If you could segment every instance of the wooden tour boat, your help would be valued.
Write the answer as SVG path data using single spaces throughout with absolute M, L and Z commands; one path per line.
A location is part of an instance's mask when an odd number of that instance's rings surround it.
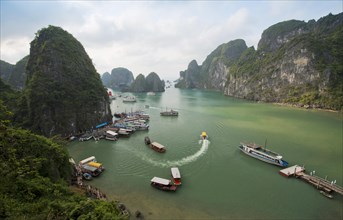
M 156 142 L 152 142 L 149 146 L 154 150 L 160 153 L 164 153 L 166 150 L 164 146 L 163 145 Z
M 175 185 L 181 185 L 181 175 L 179 169 L 176 167 L 172 167 L 171 169 L 171 173 L 173 181 Z
M 176 191 L 177 187 L 176 185 L 172 185 L 170 180 L 157 177 L 153 177 L 151 180 L 151 186 L 152 186 L 158 189 L 166 191 Z
M 173 110 L 171 109 L 170 111 L 167 110 L 159 113 L 161 114 L 159 115 L 164 116 L 178 116 L 178 111 Z

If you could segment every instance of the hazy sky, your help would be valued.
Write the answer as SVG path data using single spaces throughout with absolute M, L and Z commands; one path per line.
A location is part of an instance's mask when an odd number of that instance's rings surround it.
M 257 46 L 263 30 L 276 23 L 287 20 L 294 19 L 307 21 L 311 19 L 317 20 L 330 13 L 335 14 L 341 13 L 343 9 L 342 0 L 336 1 L 217 1 L 37 1 L 7 1 L 1 0 L 0 26 L 1 34 L 1 48 L 0 59 L 14 64 L 29 53 L 30 48 L 29 44 L 34 38 L 36 32 L 40 29 L 49 25 L 59 26 L 70 33 L 82 43 L 99 73 L 109 72 L 116 67 L 126 67 L 136 76 L 141 73 L 146 76 L 151 72 L 156 72 L 163 79 L 178 79 L 180 71 L 186 69 L 190 61 L 195 59 L 200 65 L 209 54 L 219 45 L 239 38 L 245 40 L 248 46 Z

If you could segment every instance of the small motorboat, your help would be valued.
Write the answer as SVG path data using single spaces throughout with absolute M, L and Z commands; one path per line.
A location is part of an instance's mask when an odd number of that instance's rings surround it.
M 202 140 L 208 139 L 207 133 L 204 131 L 203 131 L 200 136 L 201 136 Z
M 82 176 L 85 180 L 91 180 L 92 178 L 91 174 L 87 173 L 83 173 Z
M 144 139 L 145 144 L 147 145 L 151 144 L 151 141 L 149 137 L 147 135 Z
M 332 195 L 326 192 L 321 190 L 320 193 L 324 196 L 331 199 L 334 197 Z

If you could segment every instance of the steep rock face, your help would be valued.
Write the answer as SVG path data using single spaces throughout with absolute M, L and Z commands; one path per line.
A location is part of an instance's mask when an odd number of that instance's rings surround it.
M 139 74 L 134 81 L 131 86 L 130 91 L 135 92 L 146 92 L 146 80 L 144 75 L 140 74 Z
M 128 90 L 131 92 L 163 92 L 165 91 L 164 86 L 165 88 L 165 84 L 163 80 L 160 80 L 159 76 L 156 73 L 152 72 L 145 78 L 145 76 L 141 74 L 138 75 L 132 84 L 130 89 Z
M 26 75 L 25 70 L 26 72 L 26 66 L 29 59 L 29 56 L 24 57 L 24 58 L 17 62 L 12 71 L 10 75 L 8 80 L 8 84 L 12 86 L 12 88 L 16 89 L 17 90 L 23 90 L 25 86 L 26 80 Z
M 56 134 L 69 135 L 73 133 L 90 129 L 99 123 L 111 120 L 111 115 L 107 93 L 102 84 L 99 75 L 96 71 L 89 57 L 81 44 L 70 34 L 59 27 L 49 26 L 48 28 L 44 28 L 37 32 L 35 39 L 31 42 L 30 55 L 27 65 L 26 71 L 28 78 L 24 99 L 27 104 L 28 124 L 31 129 L 46 136 L 51 136 Z
M 180 88 L 203 88 L 219 90 L 223 90 L 227 79 L 228 69 L 232 63 L 236 61 L 247 47 L 245 41 L 240 39 L 237 39 L 221 45 L 218 47 L 209 55 L 207 57 L 200 67 L 194 59 L 188 66 L 187 70 L 180 72 L 180 77 L 179 82 L 174 86 Z
M 0 75 L 2 79 L 6 84 L 10 85 L 12 89 L 18 90 L 22 90 L 25 86 L 26 78 L 26 72 L 25 74 L 26 67 L 27 61 L 28 63 L 29 56 L 26 56 L 23 58 L 14 65 L 8 63 L 4 61 L 0 61 Z
M 180 72 L 180 77 L 177 84 L 174 86 L 177 88 L 197 88 L 201 87 L 200 80 L 200 72 L 201 68 L 196 61 L 197 60 L 192 60 L 189 64 L 187 70 L 183 71 Z
M 292 20 L 278 23 L 265 30 L 256 50 L 252 47 L 247 48 L 243 40 L 237 40 L 220 46 L 209 55 L 200 67 L 200 74 L 197 70 L 197 77 L 188 77 L 188 70 L 180 72 L 180 78 L 176 87 L 183 88 L 192 88 L 190 84 L 196 88 L 205 88 L 223 90 L 225 95 L 258 101 L 287 103 L 302 106 L 325 108 L 340 110 L 343 106 L 343 55 L 343 32 L 343 13 L 336 15 L 330 14 L 316 21 L 312 19 L 308 22 Z
M 1 60 L 0 61 L 0 76 L 3 82 L 6 83 L 7 83 L 7 82 L 12 71 L 13 71 L 14 65 L 11 64 L 5 61 Z
M 107 87 L 114 89 L 124 90 L 130 87 L 134 79 L 133 74 L 132 72 L 125 68 L 120 67 L 112 69 L 111 74 L 107 73 L 107 72 L 103 74 L 102 79 L 103 84 Z
M 259 44 L 260 48 L 256 51 L 252 50 L 243 54 L 240 58 L 240 61 L 233 65 L 230 71 L 224 94 L 236 97 L 259 101 L 289 103 L 301 106 L 305 106 L 334 109 L 338 110 L 342 109 L 343 101 L 343 64 L 339 61 L 343 59 L 343 51 L 336 48 L 343 48 L 343 13 L 336 15 L 329 15 L 320 19 L 316 22 L 312 20 L 307 23 L 293 20 L 288 22 L 283 22 L 275 25 L 265 31 Z
M 159 77 L 155 72 L 151 72 L 146 78 L 146 91 L 157 92 L 163 92 L 165 91 L 164 86 L 165 88 L 165 84 L 163 80 L 162 82 Z
M 306 22 L 302 21 L 294 20 L 289 20 L 291 21 L 286 21 L 275 24 L 270 27 L 263 32 L 262 35 L 261 39 L 258 44 L 258 49 L 265 52 L 272 52 L 277 50 L 278 49 L 283 45 L 296 36 L 309 32 L 308 27 Z

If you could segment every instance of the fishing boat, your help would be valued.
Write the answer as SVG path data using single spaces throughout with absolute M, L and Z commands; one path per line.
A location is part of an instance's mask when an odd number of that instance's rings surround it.
M 175 185 L 181 185 L 181 175 L 179 169 L 176 167 L 172 167 L 171 169 L 171 173 L 174 184 Z
M 171 109 L 170 111 L 167 110 L 159 113 L 161 114 L 159 115 L 164 116 L 178 116 L 178 111 L 173 110 Z
M 108 140 L 114 141 L 118 140 L 118 133 L 115 132 L 110 130 L 107 130 L 106 132 L 105 139 Z
M 275 152 L 274 152 L 255 144 L 241 143 L 239 147 L 240 150 L 244 153 L 250 156 L 268 163 L 283 167 L 287 167 L 289 163 L 283 160 L 282 161 L 282 156 Z
M 95 167 L 91 166 L 90 166 L 86 164 L 87 165 L 83 165 L 82 164 L 81 169 L 83 173 L 88 173 L 93 177 L 99 176 L 101 173 L 101 171 Z
M 208 139 L 208 137 L 207 133 L 203 131 L 200 136 L 202 139 L 203 140 Z
M 133 96 L 125 96 L 127 97 L 123 97 L 123 102 L 136 102 L 136 98 Z
M 176 191 L 177 187 L 176 185 L 172 185 L 170 180 L 162 178 L 157 177 L 153 177 L 151 180 L 151 186 L 152 186 L 158 189 L 166 191 Z

